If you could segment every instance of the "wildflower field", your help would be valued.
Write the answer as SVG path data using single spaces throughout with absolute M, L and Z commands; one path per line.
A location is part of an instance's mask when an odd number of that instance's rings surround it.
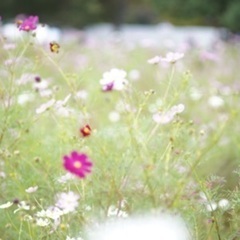
M 220 40 L 206 49 L 186 43 L 176 48 L 158 45 L 129 44 L 118 39 L 104 44 L 99 40 L 84 39 L 74 42 L 69 41 L 57 42 L 49 36 L 48 40 L 42 43 L 37 40 L 37 28 L 45 28 L 38 21 L 37 16 L 17 21 L 15 28 L 23 35 L 14 40 L 0 34 L 0 59 L 0 240 L 88 239 L 85 228 L 97 227 L 104 220 L 127 219 L 134 215 L 149 212 L 153 214 L 166 213 L 181 217 L 187 226 L 189 237 L 178 239 L 209 240 L 240 240 L 240 192 L 239 188 L 240 130 L 239 120 L 240 108 L 240 75 L 239 71 L 240 55 L 240 42 L 227 43 Z

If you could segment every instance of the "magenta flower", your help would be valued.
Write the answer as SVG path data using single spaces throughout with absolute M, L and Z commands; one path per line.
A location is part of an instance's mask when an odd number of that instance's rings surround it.
M 38 16 L 29 16 L 29 17 L 23 20 L 19 25 L 19 30 L 28 31 L 26 32 L 33 30 L 34 30 L 38 27 L 37 26 L 39 20 Z
M 91 161 L 86 154 L 82 153 L 79 153 L 75 151 L 73 151 L 70 156 L 64 156 L 63 159 L 64 160 L 63 164 L 65 169 L 70 172 L 76 175 L 81 178 L 85 178 L 86 174 L 91 172 L 92 165 L 93 165 Z

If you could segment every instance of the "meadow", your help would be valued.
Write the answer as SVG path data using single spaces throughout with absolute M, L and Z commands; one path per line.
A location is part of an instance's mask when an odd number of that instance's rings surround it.
M 54 42 L 50 39 L 44 43 L 40 43 L 36 40 L 34 23 L 22 21 L 15 25 L 23 34 L 21 38 L 13 40 L 0 35 L 0 227 L 0 240 L 57 239 L 87 239 L 84 229 L 107 219 L 127 218 L 131 215 L 148 212 L 168 212 L 182 218 L 188 227 L 192 240 L 240 240 L 240 196 L 239 183 L 240 125 L 239 83 L 240 43 L 236 41 L 228 42 L 219 41 L 205 49 L 186 42 L 180 50 L 163 46 L 146 46 L 127 44 L 118 40 L 102 44 L 96 40 L 86 39 L 76 42 Z

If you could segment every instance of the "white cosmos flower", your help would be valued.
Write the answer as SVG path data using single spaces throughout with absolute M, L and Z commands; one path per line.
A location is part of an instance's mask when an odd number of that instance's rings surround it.
M 65 213 L 73 212 L 77 208 L 79 204 L 78 201 L 80 197 L 79 195 L 74 193 L 75 192 L 70 191 L 68 192 L 64 192 L 57 194 L 56 199 L 57 200 L 55 206 L 59 208 Z
M 184 53 L 174 52 L 168 52 L 165 57 L 160 57 L 160 61 L 170 63 L 174 63 L 184 57 Z
M 171 109 L 166 112 L 160 112 L 153 114 L 153 116 L 152 117 L 155 122 L 161 124 L 166 124 L 172 121 L 173 120 L 175 115 L 184 111 L 185 107 L 183 104 L 180 104 L 173 106 Z
M 37 218 L 36 221 L 36 225 L 43 227 L 48 226 L 50 223 L 49 219 L 45 218 Z
M 36 109 L 36 113 L 39 114 L 40 114 L 46 111 L 54 105 L 56 101 L 55 99 L 52 99 L 47 102 L 43 104 L 39 107 Z
M 230 203 L 229 200 L 225 199 L 221 199 L 218 203 L 219 208 L 224 209 L 222 210 L 226 210 L 230 207 Z
M 158 56 L 156 56 L 148 60 L 148 63 L 151 64 L 155 64 L 159 63 L 161 58 Z
M 7 202 L 7 203 L 0 205 L 0 209 L 3 209 L 11 207 L 13 204 L 13 202 Z
M 114 68 L 109 71 L 104 73 L 103 76 L 103 77 L 100 81 L 101 86 L 102 84 L 102 90 L 105 91 L 117 90 L 120 91 L 125 89 L 128 84 L 128 80 L 126 78 L 127 74 L 124 70 L 115 68 Z

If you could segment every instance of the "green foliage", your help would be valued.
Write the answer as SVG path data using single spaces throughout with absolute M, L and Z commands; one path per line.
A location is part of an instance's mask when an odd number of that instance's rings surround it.
M 240 2 L 238 1 L 232 1 L 228 6 L 225 12 L 222 17 L 222 21 L 224 25 L 230 29 L 235 32 L 240 32 Z

